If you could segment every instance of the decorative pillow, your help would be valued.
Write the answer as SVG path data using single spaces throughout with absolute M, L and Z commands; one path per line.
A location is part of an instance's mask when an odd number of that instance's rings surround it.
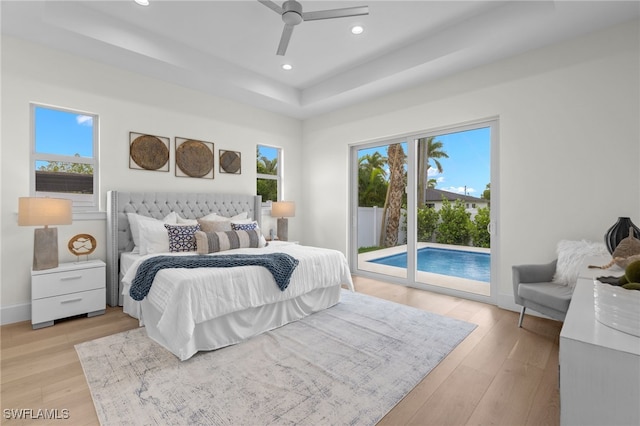
M 197 247 L 197 254 L 205 254 L 241 248 L 255 248 L 264 247 L 263 237 L 258 229 L 243 231 L 232 231 L 208 233 L 201 231 L 196 231 L 195 236 Z
M 179 215 L 176 214 L 177 221 L 175 222 L 178 224 L 191 225 L 195 225 L 198 223 L 196 219 L 187 219 L 183 218 Z
M 171 212 L 161 220 L 156 219 L 152 217 L 140 215 L 135 213 L 127 213 L 127 217 L 129 222 L 133 241 L 135 246 L 139 249 L 140 243 L 140 236 L 139 223 L 142 221 L 155 221 L 160 223 L 164 223 L 175 224 L 177 221 L 177 215 L 175 212 Z
M 199 219 L 196 222 L 200 225 L 201 231 L 206 232 L 221 232 L 232 231 L 231 221 L 225 221 L 219 220 L 215 221 Z
M 584 240 L 578 241 L 561 240 L 557 246 L 557 259 L 556 271 L 552 281 L 556 283 L 567 285 L 573 288 L 576 284 L 580 269 L 585 258 L 589 256 L 605 256 L 609 254 L 604 243 L 589 242 Z
M 256 221 L 248 221 L 250 222 L 239 221 L 233 222 L 232 220 L 231 224 L 231 228 L 236 231 L 238 230 L 242 230 L 246 231 L 250 230 L 254 230 L 258 229 L 258 225 Z
M 142 255 L 161 253 L 169 253 L 169 238 L 167 230 L 164 223 L 159 221 L 140 221 L 139 225 L 140 237 L 139 253 Z
M 228 217 L 222 216 L 216 213 L 211 213 L 203 217 L 199 218 L 199 219 L 203 220 L 212 221 L 233 221 L 247 219 L 248 217 L 248 212 L 243 212 L 239 214 L 231 217 Z
M 240 220 L 231 222 L 232 230 L 237 231 L 246 231 L 255 230 L 260 237 L 260 243 L 259 247 L 264 247 L 268 245 L 268 244 L 259 227 L 257 222 L 250 219 L 245 220 Z
M 164 225 L 168 232 L 169 242 L 169 252 L 179 252 L 196 251 L 196 246 L 195 233 L 200 229 L 199 225 L 174 225 L 166 224 Z

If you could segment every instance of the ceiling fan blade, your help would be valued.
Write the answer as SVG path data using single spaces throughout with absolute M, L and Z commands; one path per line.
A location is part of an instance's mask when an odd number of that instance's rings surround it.
M 277 55 L 284 56 L 288 46 L 294 27 L 293 25 L 285 25 L 282 34 L 280 42 L 278 47 L 277 54 Z
M 368 6 L 362 6 L 358 7 L 354 7 L 338 9 L 325 10 L 319 11 L 303 12 L 302 15 L 304 21 L 308 21 L 326 19 L 346 17 L 364 15 L 368 15 Z
M 282 15 L 284 11 L 281 6 L 278 5 L 272 1 L 268 0 L 257 0 L 261 3 L 277 13 L 281 15 Z

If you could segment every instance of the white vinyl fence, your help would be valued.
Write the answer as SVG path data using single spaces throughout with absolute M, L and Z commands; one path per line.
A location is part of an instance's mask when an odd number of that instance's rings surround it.
M 379 207 L 358 207 L 358 247 L 367 247 L 380 245 L 380 236 L 383 212 L 383 208 Z M 406 244 L 406 234 L 403 223 L 404 211 L 401 217 L 400 231 L 398 238 L 398 244 Z

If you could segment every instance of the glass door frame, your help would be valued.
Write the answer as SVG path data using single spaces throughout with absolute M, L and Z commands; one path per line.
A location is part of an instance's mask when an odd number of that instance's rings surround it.
M 352 274 L 406 286 L 492 304 L 497 304 L 499 287 L 499 253 L 500 247 L 498 230 L 500 205 L 499 200 L 499 117 L 492 117 L 480 120 L 418 132 L 413 132 L 404 136 L 398 136 L 349 145 L 350 184 L 349 191 L 349 214 L 350 220 L 348 245 L 349 263 Z M 421 138 L 476 129 L 490 127 L 491 189 L 490 231 L 491 241 L 491 271 L 490 296 L 487 296 L 416 282 L 417 226 L 416 218 L 417 200 L 417 141 Z M 406 278 L 394 277 L 358 269 L 358 151 L 363 149 L 403 142 L 407 142 L 407 184 L 406 188 L 407 198 L 407 271 Z

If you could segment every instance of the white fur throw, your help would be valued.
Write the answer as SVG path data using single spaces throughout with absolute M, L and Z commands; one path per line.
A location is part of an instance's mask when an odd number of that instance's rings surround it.
M 578 241 L 561 240 L 557 246 L 557 260 L 556 272 L 553 278 L 553 282 L 561 284 L 567 285 L 573 288 L 576 284 L 580 269 L 585 258 L 589 256 L 607 256 L 609 254 L 604 243 L 589 242 L 584 240 Z

